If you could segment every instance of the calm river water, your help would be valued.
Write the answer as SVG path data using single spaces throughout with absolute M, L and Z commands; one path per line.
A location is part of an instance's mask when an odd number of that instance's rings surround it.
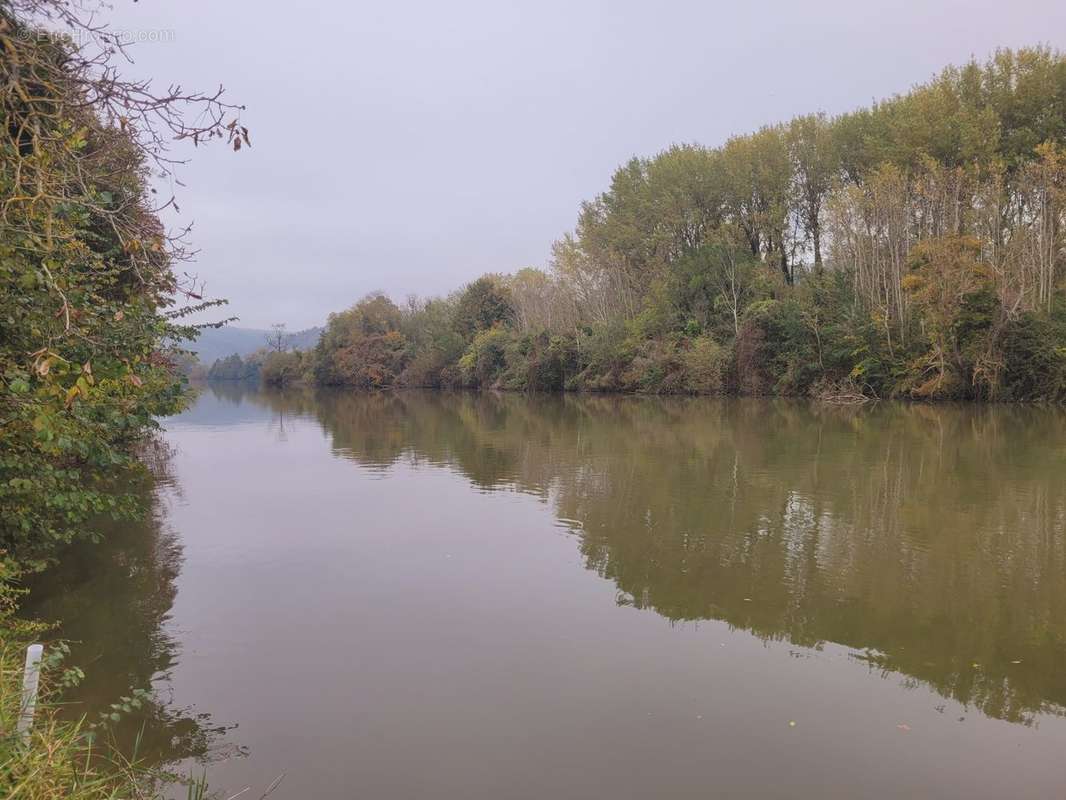
M 550 396 L 269 392 L 231 385 L 206 388 L 189 412 L 168 421 L 155 461 L 154 512 L 148 523 L 116 527 L 102 544 L 81 548 L 34 587 L 29 613 L 64 620 L 62 635 L 82 641 L 73 658 L 89 672 L 74 708 L 94 716 L 134 686 L 153 688 L 147 712 L 118 726 L 120 738 L 143 726 L 143 752 L 186 771 L 205 768 L 213 790 L 255 798 L 280 774 L 286 775 L 272 798 L 479 798 L 1062 797 L 1066 785 L 1066 412 L 1033 408 L 881 404 L 853 410 L 782 401 Z

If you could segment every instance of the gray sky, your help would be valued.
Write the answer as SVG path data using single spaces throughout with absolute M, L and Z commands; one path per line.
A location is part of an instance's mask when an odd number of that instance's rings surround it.
M 676 142 L 720 143 L 729 136 L 810 111 L 841 112 L 920 83 L 945 65 L 990 54 L 996 47 L 1043 43 L 1066 48 L 1066 3 L 1056 0 L 918 0 L 903 2 L 553 2 L 334 2 L 280 3 L 261 0 L 114 0 L 113 27 L 135 31 L 165 30 L 167 40 L 137 43 L 127 74 L 205 89 L 224 83 L 231 99 L 244 103 L 254 148 L 235 155 L 219 145 L 195 151 L 177 189 L 182 222 L 195 221 L 194 242 L 202 251 L 194 270 L 248 327 L 286 321 L 291 331 L 319 323 L 373 289 L 394 295 L 444 293 L 486 272 L 547 265 L 551 242 L 574 225 L 579 203 L 604 190 L 615 167 L 633 155 L 651 155 Z

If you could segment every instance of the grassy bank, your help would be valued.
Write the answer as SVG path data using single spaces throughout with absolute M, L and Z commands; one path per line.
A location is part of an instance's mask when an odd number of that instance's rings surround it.
M 28 743 L 22 743 L 16 729 L 21 710 L 21 697 L 26 647 L 46 634 L 45 627 L 15 618 L 18 594 L 13 585 L 13 568 L 7 564 L 0 575 L 0 798 L 7 800 L 51 800 L 59 797 L 77 800 L 102 800 L 106 798 L 137 798 L 154 796 L 154 777 L 137 766 L 135 757 L 126 758 L 98 743 L 100 738 L 86 720 L 68 721 L 59 715 L 63 689 L 79 678 L 78 670 L 62 666 L 63 647 L 57 645 L 45 654 L 37 712 Z

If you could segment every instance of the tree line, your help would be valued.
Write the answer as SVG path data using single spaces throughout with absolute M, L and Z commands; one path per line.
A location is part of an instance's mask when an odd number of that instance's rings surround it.
M 811 114 L 730 139 L 719 147 L 676 145 L 651 158 L 634 158 L 616 170 L 606 191 L 581 206 L 575 228 L 554 244 L 549 268 L 485 275 L 449 296 L 396 302 L 379 292 L 332 316 L 318 345 L 310 352 L 272 354 L 263 364 L 262 378 L 274 384 L 302 380 L 367 388 L 410 386 L 685 393 L 813 394 L 828 398 L 903 397 L 926 399 L 1024 400 L 1066 398 L 1066 303 L 1063 290 L 1066 255 L 1066 60 L 1057 50 L 1038 48 L 998 51 L 985 62 L 950 68 L 908 92 L 837 117 Z

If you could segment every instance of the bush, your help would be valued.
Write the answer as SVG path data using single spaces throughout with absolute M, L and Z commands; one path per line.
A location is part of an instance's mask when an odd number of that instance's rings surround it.
M 579 332 L 576 343 L 578 361 L 583 367 L 582 372 L 570 382 L 572 388 L 580 388 L 592 391 L 615 391 L 621 389 L 623 384 L 622 374 L 634 355 L 624 324 L 620 320 L 586 327 Z
M 688 348 L 681 353 L 681 362 L 685 371 L 685 390 L 694 394 L 717 394 L 723 391 L 729 366 L 730 352 L 709 336 L 701 336 L 691 340 Z
M 791 298 L 784 300 L 771 300 L 755 303 L 747 309 L 736 344 L 736 364 L 739 386 L 743 393 L 758 395 L 772 393 L 786 395 L 804 394 L 823 376 L 819 348 L 812 321 L 800 303 Z
M 1002 378 L 1004 400 L 1037 400 L 1060 401 L 1066 400 L 1066 327 L 1051 320 L 1027 313 L 1007 325 L 1001 344 L 1005 366 Z
M 449 385 L 448 376 L 456 359 L 451 353 L 441 347 L 432 347 L 416 352 L 412 355 L 401 377 L 401 383 L 406 386 L 414 387 L 437 388 Z
M 645 393 L 666 394 L 682 393 L 686 391 L 685 371 L 678 337 L 668 337 L 664 339 L 652 339 L 638 343 L 635 347 L 635 354 L 622 375 L 622 389 L 626 391 Z
M 576 373 L 578 361 L 576 344 L 573 336 L 553 336 L 546 332 L 535 333 L 513 340 L 505 349 L 506 368 L 505 387 L 511 389 L 533 391 L 557 391 L 565 389 L 571 376 Z
M 506 351 L 509 341 L 508 331 L 498 325 L 475 334 L 473 341 L 459 360 L 458 365 L 462 386 L 481 388 L 490 388 L 496 385 L 501 377 L 506 364 Z

